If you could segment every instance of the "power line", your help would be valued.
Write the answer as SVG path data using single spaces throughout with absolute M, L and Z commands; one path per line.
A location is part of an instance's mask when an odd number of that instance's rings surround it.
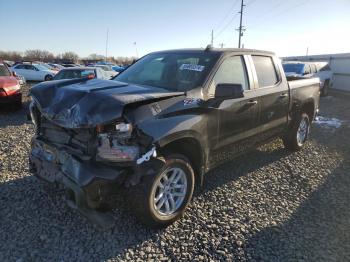
M 283 9 L 285 10 L 281 11 L 277 14 L 273 15 L 273 19 L 274 18 L 278 17 L 286 13 L 291 11 L 291 10 L 302 6 L 308 3 L 311 0 L 305 0 L 294 6 L 289 7 L 288 9 Z M 253 25 L 253 28 L 258 27 L 262 25 L 266 24 L 266 22 L 272 21 L 268 19 L 266 21 L 266 18 L 263 22 Z M 268 9 L 270 10 L 270 13 L 274 11 L 277 7 L 281 6 L 281 3 L 275 6 L 275 8 Z M 260 18 L 261 18 L 265 17 L 268 13 L 266 11 L 263 16 L 260 16 Z M 252 28 L 251 26 L 250 28 Z
M 222 28 L 223 29 L 218 32 L 220 33 L 217 33 L 214 37 L 214 39 L 217 39 L 231 24 L 234 20 L 235 19 L 238 17 L 239 13 L 236 14 L 236 15 L 232 17 L 228 23 Z
M 257 0 L 251 0 L 250 2 L 246 3 L 246 6 L 249 6 L 255 2 Z
M 236 0 L 231 7 L 227 13 L 222 20 L 218 23 L 216 27 L 214 27 L 214 31 L 217 31 L 226 20 L 233 11 L 236 5 L 238 4 L 239 0 Z

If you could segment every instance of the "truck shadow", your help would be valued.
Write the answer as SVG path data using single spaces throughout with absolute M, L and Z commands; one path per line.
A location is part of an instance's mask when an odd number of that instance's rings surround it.
M 272 142 L 278 144 L 278 148 L 272 151 L 264 151 L 259 148 L 255 149 L 219 166 L 207 173 L 204 177 L 204 183 L 203 187 L 197 186 L 197 190 L 195 191 L 195 195 L 201 194 L 219 187 L 223 185 L 236 180 L 243 176 L 244 176 L 259 169 L 264 166 L 280 160 L 290 155 L 292 153 L 284 149 L 281 142 L 277 139 Z

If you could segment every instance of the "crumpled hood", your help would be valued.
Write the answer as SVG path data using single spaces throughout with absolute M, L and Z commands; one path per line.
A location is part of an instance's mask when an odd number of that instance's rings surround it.
M 125 106 L 134 103 L 150 100 L 160 99 L 183 95 L 183 92 L 170 92 L 164 89 L 152 87 L 139 86 L 110 80 L 90 79 L 92 80 L 82 79 L 75 79 L 71 80 L 63 80 L 44 82 L 34 86 L 29 92 L 41 112 L 44 116 L 56 124 L 68 128 L 78 128 L 95 126 L 98 124 L 106 123 L 121 117 Z

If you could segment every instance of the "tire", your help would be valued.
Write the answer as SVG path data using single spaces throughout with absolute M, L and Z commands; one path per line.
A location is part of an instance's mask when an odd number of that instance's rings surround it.
M 326 97 L 324 96 L 328 96 L 329 92 L 329 80 L 326 80 L 324 84 L 323 88 L 321 92 L 321 96 Z
M 53 77 L 50 75 L 46 75 L 44 79 L 45 81 L 49 81 L 53 80 Z
M 194 172 L 187 158 L 182 155 L 175 154 L 165 158 L 165 165 L 160 169 L 156 175 L 152 176 L 144 176 L 142 180 L 139 184 L 131 188 L 131 192 L 128 194 L 132 204 L 132 208 L 138 219 L 144 224 L 150 227 L 158 228 L 167 226 L 182 217 L 192 197 L 195 183 Z M 168 177 L 168 181 L 171 180 L 174 182 L 178 179 L 177 183 L 172 183 L 177 187 L 175 190 L 171 185 L 168 187 L 164 179 L 165 173 Z M 162 192 L 158 186 L 161 182 L 165 187 Z M 163 195 L 157 202 L 155 196 L 159 197 Z M 165 211 L 168 208 L 173 209 L 169 212 Z M 172 190 L 178 191 L 173 193 Z M 157 209 L 157 205 L 161 207 Z M 183 196 L 176 196 L 181 194 Z
M 292 124 L 289 128 L 286 135 L 282 138 L 284 145 L 287 150 L 293 151 L 297 151 L 301 150 L 307 139 L 310 132 L 310 121 L 309 116 L 305 113 L 301 113 Z

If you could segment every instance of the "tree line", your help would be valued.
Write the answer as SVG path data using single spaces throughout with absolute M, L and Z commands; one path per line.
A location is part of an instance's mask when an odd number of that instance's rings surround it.
M 93 60 L 98 61 L 105 61 L 105 56 L 97 54 L 92 54 L 85 58 L 81 58 L 74 52 L 70 51 L 55 55 L 49 51 L 37 49 L 33 49 L 31 50 L 27 50 L 23 52 L 11 51 L 0 51 L 0 60 L 7 60 L 16 62 L 25 61 L 33 61 L 50 62 L 65 61 L 69 61 L 73 63 L 79 63 L 83 61 Z M 121 57 L 123 56 L 115 57 L 112 56 L 107 58 L 107 61 L 117 64 L 124 65 L 130 64 L 136 57 Z

